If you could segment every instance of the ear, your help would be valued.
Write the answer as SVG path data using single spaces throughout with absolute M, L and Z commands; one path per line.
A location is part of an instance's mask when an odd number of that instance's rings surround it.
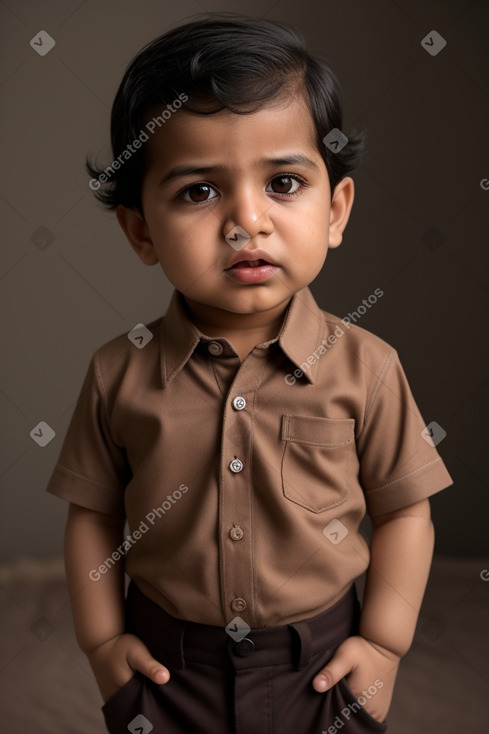
M 338 247 L 342 241 L 342 234 L 348 222 L 354 199 L 354 183 L 352 177 L 344 177 L 335 187 L 330 207 L 329 236 L 329 247 L 332 248 Z
M 147 265 L 153 265 L 158 262 L 158 258 L 152 242 L 148 228 L 142 215 L 136 209 L 132 209 L 119 205 L 116 210 L 116 215 L 119 223 L 131 245 L 139 257 Z

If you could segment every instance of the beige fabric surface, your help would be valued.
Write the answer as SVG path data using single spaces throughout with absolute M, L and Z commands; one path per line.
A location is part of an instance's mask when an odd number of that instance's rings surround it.
M 20 559 L 0 567 L 0 613 L 1 635 L 0 660 L 0 731 L 6 734 L 103 734 L 105 730 L 100 710 L 101 700 L 88 664 L 76 644 L 61 559 L 45 560 Z M 389 734 L 482 734 L 489 730 L 489 637 L 488 633 L 489 583 L 481 578 L 481 571 L 489 570 L 489 559 L 463 560 L 437 557 L 434 561 L 413 647 L 403 661 L 389 719 Z

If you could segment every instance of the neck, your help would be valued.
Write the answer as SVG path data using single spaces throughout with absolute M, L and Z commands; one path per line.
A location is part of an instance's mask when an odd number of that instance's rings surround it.
M 190 319 L 199 330 L 208 337 L 225 337 L 231 341 L 236 340 L 244 341 L 257 339 L 255 344 L 270 340 L 278 335 L 290 299 L 268 311 L 246 314 L 235 313 L 196 302 L 184 297 L 187 311 Z

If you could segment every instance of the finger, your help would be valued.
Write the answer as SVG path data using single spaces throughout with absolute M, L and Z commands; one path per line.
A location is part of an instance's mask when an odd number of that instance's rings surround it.
M 161 685 L 167 683 L 170 678 L 170 674 L 169 670 L 154 658 L 142 641 L 138 640 L 131 647 L 127 654 L 127 661 L 132 669 L 141 673 L 150 679 L 155 683 Z
M 350 673 L 353 667 L 348 655 L 344 651 L 338 650 L 337 652 L 324 668 L 315 676 L 312 683 L 315 690 L 320 693 L 328 690 L 338 683 L 344 677 Z

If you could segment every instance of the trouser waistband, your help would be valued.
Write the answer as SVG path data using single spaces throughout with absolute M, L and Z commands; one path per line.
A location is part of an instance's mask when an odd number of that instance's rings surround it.
M 357 634 L 360 608 L 354 584 L 339 601 L 322 613 L 313 617 L 281 626 L 251 629 L 242 640 L 235 640 L 221 627 L 189 622 L 173 617 L 142 593 L 135 583 L 131 581 L 126 602 L 126 629 L 143 640 L 155 657 L 173 668 L 185 668 L 187 663 L 194 662 L 221 667 L 228 665 L 230 660 L 235 668 L 252 668 L 291 663 L 298 669 L 303 668 L 313 656 L 328 649 L 334 648 L 349 636 Z

